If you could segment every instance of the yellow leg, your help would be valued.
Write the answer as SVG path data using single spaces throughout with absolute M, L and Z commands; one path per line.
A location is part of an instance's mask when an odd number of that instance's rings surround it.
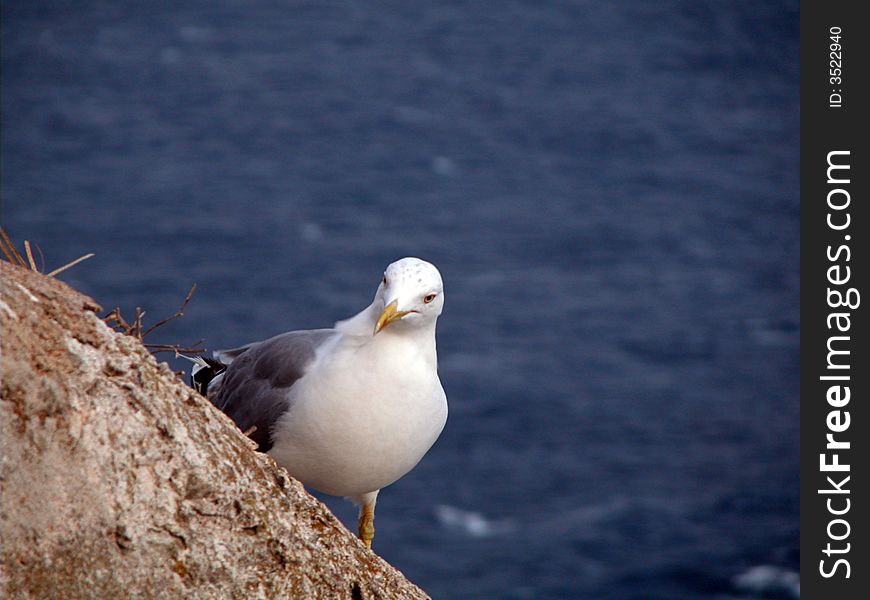
M 358 526 L 359 532 L 359 537 L 368 548 L 371 548 L 373 538 L 375 533 L 374 522 L 374 510 L 375 502 L 373 500 L 363 505 L 360 510 L 360 514 Z

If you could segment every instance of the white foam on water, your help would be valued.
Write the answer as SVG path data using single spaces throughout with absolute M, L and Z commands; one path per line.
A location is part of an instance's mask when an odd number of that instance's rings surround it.
M 446 505 L 437 505 L 434 510 L 438 520 L 445 528 L 465 534 L 471 537 L 480 538 L 491 537 L 504 534 L 513 530 L 513 524 L 508 520 L 496 521 L 488 519 L 480 513 Z
M 759 595 L 767 595 L 774 594 L 778 597 L 790 597 L 796 599 L 800 597 L 800 580 L 797 572 L 770 565 L 755 566 L 736 576 L 732 580 L 734 587 L 741 591 Z

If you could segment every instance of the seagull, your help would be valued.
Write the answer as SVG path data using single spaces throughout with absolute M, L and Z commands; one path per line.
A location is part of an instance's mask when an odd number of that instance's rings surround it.
M 313 489 L 350 500 L 359 507 L 358 535 L 369 549 L 374 536 L 374 510 L 379 491 L 411 471 L 439 437 L 448 415 L 447 399 L 438 376 L 435 331 L 444 303 L 443 283 L 438 268 L 422 259 L 407 257 L 388 265 L 370 305 L 352 318 L 337 322 L 334 328 L 292 331 L 238 348 L 213 352 L 214 359 L 198 357 L 191 373 L 192 384 L 258 444 L 258 450 L 269 453 L 292 476 Z

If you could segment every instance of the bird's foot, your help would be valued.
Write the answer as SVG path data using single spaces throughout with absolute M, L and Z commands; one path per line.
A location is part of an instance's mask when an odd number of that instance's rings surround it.
M 371 548 L 375 532 L 374 523 L 374 501 L 366 504 L 361 508 L 358 526 L 359 533 L 359 537 L 363 542 L 367 548 Z

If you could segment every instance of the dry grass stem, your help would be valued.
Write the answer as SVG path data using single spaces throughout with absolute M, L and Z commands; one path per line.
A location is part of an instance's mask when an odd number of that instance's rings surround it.
M 27 257 L 31 270 L 38 271 L 35 263 L 33 257 L 31 250 L 30 243 L 28 240 L 24 240 L 24 244 Z
M 1 226 L 0 229 L 0 239 L 2 239 L 2 243 L 0 245 L 8 261 L 14 264 L 17 264 L 26 268 L 27 264 L 21 256 L 5 231 Z
M 92 253 L 88 253 L 71 262 L 48 273 L 46 275 L 52 277 L 74 266 L 79 263 L 92 257 L 96 254 Z
M 39 253 L 40 259 L 40 265 L 39 272 L 44 272 L 46 262 L 45 260 L 45 256 L 39 244 L 34 244 L 38 253 Z
M 32 253 L 30 241 L 24 240 L 24 246 L 27 259 L 26 261 L 19 252 L 5 230 L 0 225 L 0 248 L 5 256 L 7 261 L 22 267 L 27 268 L 35 272 L 43 272 L 37 267 Z M 56 269 L 46 274 L 48 277 L 53 277 L 79 263 L 94 256 L 94 253 L 88 253 L 63 266 Z M 37 245 L 38 250 L 42 260 L 42 266 L 45 267 L 45 259 L 41 248 Z

